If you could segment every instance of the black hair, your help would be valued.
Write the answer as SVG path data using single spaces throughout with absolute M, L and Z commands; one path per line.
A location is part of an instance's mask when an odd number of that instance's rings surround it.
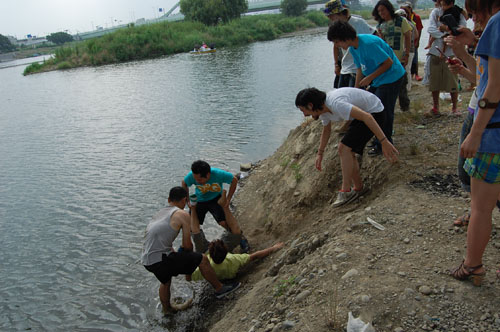
M 201 177 L 206 178 L 208 173 L 211 173 L 211 169 L 210 165 L 206 162 L 201 160 L 196 160 L 198 161 L 193 162 L 191 168 L 192 173 L 195 174 L 199 174 Z
M 168 200 L 174 202 L 178 202 L 187 197 L 187 192 L 183 187 L 177 186 L 170 189 Z
M 485 14 L 491 15 L 492 11 L 492 9 L 496 7 L 500 7 L 500 0 L 466 0 L 465 3 L 465 7 L 467 11 L 468 12 L 474 14 L 480 13 Z
M 220 264 L 223 262 L 227 255 L 228 251 L 227 247 L 222 240 L 215 240 L 209 243 L 209 252 L 210 256 L 214 262 L 216 264 Z
M 449 5 L 455 4 L 455 0 L 441 0 L 442 4 Z
M 357 35 L 356 31 L 348 22 L 342 21 L 336 21 L 329 27 L 327 35 L 328 40 L 332 42 L 339 41 L 343 41 L 352 40 L 356 39 Z
M 312 110 L 317 111 L 321 110 L 325 102 L 326 98 L 326 93 L 317 89 L 313 87 L 314 88 L 307 88 L 302 90 L 297 94 L 295 102 L 296 107 L 302 106 L 303 107 L 307 107 L 310 102 L 313 105 Z
M 379 1 L 378 1 L 374 8 L 372 12 L 372 15 L 376 21 L 380 23 L 384 22 L 384 19 L 380 16 L 378 12 L 378 8 L 380 5 L 384 6 L 388 10 L 390 14 L 393 19 L 396 17 L 395 10 L 392 4 L 389 0 L 381 0 Z

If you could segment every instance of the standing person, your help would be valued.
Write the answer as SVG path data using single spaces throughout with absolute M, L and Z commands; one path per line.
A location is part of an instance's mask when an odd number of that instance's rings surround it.
M 216 297 L 220 298 L 237 289 L 240 285 L 240 283 L 229 284 L 225 285 L 218 280 L 214 271 L 210 265 L 208 258 L 204 255 L 192 252 L 192 243 L 190 239 L 190 217 L 188 213 L 183 210 L 187 200 L 187 191 L 181 187 L 175 187 L 170 190 L 168 200 L 168 206 L 157 213 L 147 227 L 144 246 L 141 261 L 145 268 L 150 272 L 154 274 L 161 284 L 159 288 L 159 295 L 164 315 L 173 312 L 170 302 L 170 294 L 171 278 L 180 274 L 190 275 L 199 267 L 200 271 L 203 276 L 214 288 Z M 173 248 L 173 243 L 182 228 L 182 246 L 184 250 L 181 252 L 175 252 Z
M 378 23 L 377 27 L 379 34 L 390 46 L 405 69 L 409 64 L 409 59 L 411 43 L 411 32 L 412 28 L 406 19 L 396 14 L 392 3 L 388 0 L 380 0 L 375 6 L 372 12 L 373 16 Z M 399 93 L 399 104 L 402 111 L 408 111 L 410 106 L 410 101 L 407 90 L 408 74 L 405 73 Z
M 340 0 L 331 0 L 325 4 L 324 12 L 332 23 L 339 21 L 347 22 L 356 30 L 357 34 L 372 34 L 377 31 L 367 23 L 362 17 L 351 14 L 349 8 Z M 333 49 L 334 59 L 338 59 L 339 55 L 341 57 L 341 61 L 335 63 L 335 76 L 340 78 L 337 86 L 333 88 L 350 87 L 354 87 L 356 78 L 357 68 L 351 55 L 348 49 L 343 52 L 340 47 L 334 44 L 333 45 Z M 341 136 L 347 132 L 350 123 L 347 120 L 338 130 Z
M 357 35 L 353 27 L 347 22 L 337 21 L 328 29 L 328 39 L 344 49 L 349 49 L 357 69 L 356 82 L 355 87 L 369 87 L 369 91 L 376 95 L 382 103 L 385 113 L 385 119 L 381 126 L 387 140 L 392 143 L 392 135 L 395 105 L 405 72 L 403 67 L 388 44 L 377 36 L 362 34 Z M 382 152 L 382 147 L 379 141 L 375 139 L 374 146 L 368 153 L 370 155 L 380 155 Z
M 324 12 L 332 23 L 338 21 L 348 22 L 353 27 L 357 34 L 373 34 L 376 30 L 367 23 L 362 17 L 351 14 L 348 7 L 342 4 L 341 0 L 332 0 L 327 2 L 325 6 Z M 351 55 L 348 49 L 346 50 L 343 55 L 341 63 L 336 65 L 336 75 L 340 75 L 339 88 L 344 87 L 354 87 L 356 78 L 357 68 Z M 341 52 L 341 48 L 334 44 L 333 45 L 334 60 L 338 58 L 338 54 Z
M 412 21 L 408 20 L 406 11 L 402 9 L 399 9 L 395 11 L 395 13 L 400 16 L 407 20 L 407 21 L 410 25 L 412 29 L 411 32 L 411 38 L 409 54 L 408 62 L 405 68 L 408 80 L 407 78 L 407 92 L 411 91 L 412 80 L 411 77 L 411 66 L 413 59 L 415 56 L 415 43 L 419 36 L 418 35 L 418 31 L 415 25 Z
M 458 267 L 451 271 L 451 275 L 458 280 L 472 280 L 474 285 L 480 285 L 486 272 L 482 263 L 483 254 L 490 239 L 492 227 L 492 212 L 500 193 L 500 65 L 500 32 L 500 0 L 466 0 L 466 10 L 473 15 L 473 19 L 485 28 L 476 46 L 476 55 L 479 59 L 478 69 L 480 76 L 477 92 L 479 97 L 478 106 L 474 114 L 474 121 L 469 134 L 462 143 L 460 153 L 466 159 L 464 168 L 471 177 L 471 215 L 467 232 L 467 242 L 466 257 Z M 476 40 L 474 34 L 468 28 L 460 27 L 460 35 L 453 37 L 465 44 L 473 44 Z M 500 268 L 496 273 L 500 279 Z
M 224 208 L 229 206 L 231 200 L 237 186 L 238 179 L 229 172 L 210 166 L 206 161 L 198 160 L 191 165 L 191 171 L 185 177 L 182 182 L 182 186 L 189 194 L 189 187 L 194 185 L 197 202 L 195 206 L 200 225 L 203 225 L 206 214 L 209 211 L 218 224 L 231 233 L 231 229 L 226 221 L 226 216 L 224 212 Z M 224 207 L 218 204 L 220 198 L 223 191 L 223 183 L 230 184 L 229 190 L 227 196 Z M 241 251 L 246 253 L 249 249 L 248 241 L 243 236 L 240 232 L 241 239 L 240 244 Z M 226 243 L 229 247 L 233 241 Z M 204 246 L 199 246 L 195 243 L 197 248 L 201 248 Z M 198 237 L 194 237 L 195 241 Z
M 342 186 L 332 207 L 337 207 L 348 203 L 367 192 L 368 188 L 362 181 L 358 162 L 354 154 L 362 154 L 366 143 L 375 135 L 381 143 L 384 155 L 389 162 L 396 162 L 398 152 L 385 135 L 381 128 L 386 114 L 383 104 L 377 96 L 369 92 L 355 88 L 346 87 L 337 89 L 326 93 L 315 88 L 302 89 L 296 96 L 295 104 L 305 116 L 317 117 L 322 121 L 323 127 L 315 165 L 320 172 L 322 168 L 323 155 L 331 133 L 331 121 L 352 120 L 348 130 L 338 146 L 338 153 L 341 162 L 342 176 Z
M 434 40 L 429 50 L 429 91 L 431 91 L 433 102 L 433 108 L 425 114 L 428 116 L 439 116 L 439 95 L 442 90 L 450 93 L 452 102 L 452 108 L 451 113 L 455 115 L 459 115 L 459 111 L 457 110 L 458 84 L 457 76 L 450 71 L 445 58 L 440 54 L 439 50 L 443 51 L 446 56 L 450 57 L 454 56 L 453 52 L 451 48 L 445 48 L 443 38 L 448 35 L 447 31 L 448 29 L 446 25 L 441 24 L 439 18 L 443 15 L 443 11 L 454 6 L 454 0 L 448 0 L 442 1 L 438 0 L 436 2 L 437 7 L 430 13 L 428 32 Z M 464 26 L 467 24 L 462 14 L 459 25 Z
M 417 81 L 421 81 L 423 79 L 418 74 L 418 51 L 421 34 L 423 29 L 423 25 L 421 19 L 419 15 L 413 11 L 413 6 L 411 2 L 405 2 L 399 7 L 407 12 L 407 19 L 415 24 L 418 33 L 418 37 L 414 44 L 415 50 L 415 54 L 413 59 L 411 63 L 411 68 L 410 72 L 412 77 Z
M 470 45 L 465 45 L 461 43 L 455 38 L 453 36 L 445 37 L 446 46 L 451 46 L 455 55 L 463 62 L 456 62 L 452 64 L 448 64 L 448 66 L 452 72 L 459 74 L 466 78 L 475 85 L 480 79 L 480 74 L 476 67 L 476 59 L 468 53 Z M 470 132 L 473 122 L 475 110 L 477 109 L 479 99 L 475 88 L 469 103 L 467 115 L 463 123 L 460 136 L 459 147 L 460 148 L 463 142 Z M 458 175 L 464 190 L 470 194 L 471 190 L 470 177 L 463 167 L 466 159 L 460 155 L 460 150 L 459 148 L 458 165 Z M 459 217 L 453 222 L 454 226 L 468 226 L 470 219 L 470 211 Z M 478 24 L 475 24 L 474 35 L 481 35 L 483 27 Z M 500 210 L 500 196 L 496 204 Z M 475 45 L 471 46 L 475 49 Z

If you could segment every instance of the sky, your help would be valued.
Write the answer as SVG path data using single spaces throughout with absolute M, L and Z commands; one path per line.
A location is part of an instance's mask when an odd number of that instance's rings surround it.
M 25 38 L 29 33 L 33 36 L 45 36 L 55 32 L 65 31 L 71 34 L 93 30 L 98 26 L 105 28 L 114 25 L 129 23 L 141 18 L 151 19 L 161 15 L 159 8 L 171 9 L 179 0 L 0 0 L 0 34 L 13 36 L 19 39 Z

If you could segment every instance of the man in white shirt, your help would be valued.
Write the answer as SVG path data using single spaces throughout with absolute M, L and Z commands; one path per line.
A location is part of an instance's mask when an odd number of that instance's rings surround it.
M 338 146 L 338 153 L 341 159 L 342 177 L 342 187 L 332 207 L 340 206 L 350 202 L 367 192 L 368 188 L 362 182 L 358 163 L 355 154 L 362 154 L 365 146 L 370 139 L 375 135 L 382 145 L 382 152 L 389 162 L 397 161 L 397 150 L 386 137 L 380 126 L 383 125 L 386 116 L 383 104 L 377 96 L 367 91 L 355 88 L 347 87 L 330 91 L 326 93 L 315 88 L 302 89 L 297 95 L 295 103 L 305 117 L 311 116 L 322 121 L 323 127 L 315 165 L 320 172 L 324 152 L 331 134 L 331 121 L 352 120 L 347 131 Z

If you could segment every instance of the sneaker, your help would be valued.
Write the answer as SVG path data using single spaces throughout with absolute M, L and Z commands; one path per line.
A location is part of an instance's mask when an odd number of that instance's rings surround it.
M 422 77 L 418 76 L 420 75 L 415 74 L 414 77 L 415 80 L 418 81 L 422 81 Z
M 336 201 L 334 202 L 332 206 L 335 207 L 341 206 L 350 202 L 356 198 L 358 197 L 358 195 L 356 191 L 352 190 L 348 192 L 345 192 L 339 191 L 338 194 Z
M 371 189 L 369 185 L 365 183 L 364 182 L 362 189 L 360 190 L 353 189 L 357 194 L 358 197 L 360 197 L 368 193 Z
M 235 283 L 229 284 L 223 284 L 222 288 L 218 291 L 215 292 L 215 294 L 216 298 L 220 299 L 238 289 L 241 285 L 240 281 Z
M 375 147 L 373 148 L 368 151 L 368 155 L 371 156 L 378 156 L 382 154 L 382 152 L 380 148 Z
M 248 241 L 244 236 L 242 233 L 240 243 L 240 252 L 243 253 L 248 253 L 250 249 Z

